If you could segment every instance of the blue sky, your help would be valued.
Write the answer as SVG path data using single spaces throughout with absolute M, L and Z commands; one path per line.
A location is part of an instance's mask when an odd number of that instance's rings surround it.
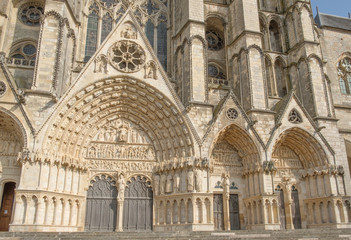
M 311 0 L 314 15 L 316 15 L 316 6 L 318 6 L 320 12 L 335 15 L 344 17 L 348 17 L 348 12 L 351 12 L 351 0 Z

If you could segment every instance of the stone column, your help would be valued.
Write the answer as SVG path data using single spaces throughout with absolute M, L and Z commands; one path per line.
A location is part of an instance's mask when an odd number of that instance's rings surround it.
M 178 216 L 177 220 L 178 222 L 177 223 L 179 226 L 181 219 L 181 202 L 179 201 L 177 202 L 178 206 L 178 210 L 177 208 L 178 212 Z
M 224 193 L 223 202 L 224 225 L 224 229 L 228 231 L 229 229 L 230 231 L 230 221 L 229 204 L 229 200 L 230 196 L 229 192 L 225 192 L 227 193 Z
M 116 231 L 118 232 L 122 232 L 123 230 L 123 215 L 124 203 L 124 199 L 118 199 L 117 202 L 118 202 L 117 207 L 117 224 Z
M 38 225 L 42 225 L 44 221 L 45 217 L 45 211 L 42 211 L 45 209 L 45 202 L 43 198 L 39 197 L 38 200 L 35 216 L 35 220 L 34 224 Z M 44 205 L 44 209 L 43 208 Z
M 24 216 L 25 216 L 24 219 L 24 224 L 29 224 L 29 215 L 32 202 L 32 200 L 31 196 L 26 196 L 26 200 L 27 206 L 26 205 Z
M 14 210 L 14 215 L 13 224 L 21 224 L 21 222 L 23 214 L 24 207 L 23 204 L 23 200 L 22 202 L 21 196 L 16 193 L 15 203 Z

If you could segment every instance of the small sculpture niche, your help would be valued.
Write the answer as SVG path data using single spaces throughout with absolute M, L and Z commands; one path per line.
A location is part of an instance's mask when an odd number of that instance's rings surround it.
M 122 31 L 121 32 L 121 36 L 122 38 L 131 39 L 137 39 L 137 33 L 135 29 L 135 27 L 128 23 L 126 23 Z
M 155 62 L 153 61 L 149 61 L 145 66 L 145 74 L 144 78 L 148 78 L 157 80 L 157 66 Z
M 107 63 L 108 61 L 106 56 L 102 54 L 98 56 L 97 56 L 95 60 L 95 68 L 94 72 L 96 73 L 100 72 L 104 72 L 105 74 L 108 73 L 107 67 Z

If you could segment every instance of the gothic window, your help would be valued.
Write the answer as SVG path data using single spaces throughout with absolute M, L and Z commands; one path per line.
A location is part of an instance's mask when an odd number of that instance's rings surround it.
M 88 7 L 87 28 L 86 32 L 85 55 L 84 61 L 88 61 L 91 57 L 96 51 L 99 46 L 106 38 L 111 31 L 113 27 L 117 24 L 125 12 L 125 7 L 121 1 L 113 0 L 90 0 Z
M 280 52 L 282 52 L 281 36 L 278 23 L 276 21 L 272 20 L 270 23 L 269 28 L 270 43 L 271 47 L 271 51 Z
M 146 35 L 148 39 L 151 46 L 154 47 L 154 27 L 155 29 L 154 25 L 150 19 L 146 22 L 145 29 Z
M 147 37 L 157 56 L 164 69 L 167 70 L 167 42 L 168 37 L 167 30 L 168 15 L 167 4 L 167 0 L 145 0 L 137 2 L 134 12 L 134 14 L 140 24 L 144 29 Z
M 221 79 L 226 79 L 226 77 L 222 69 L 216 65 L 210 63 L 208 66 L 208 74 L 210 78 Z
M 274 77 L 273 73 L 271 60 L 267 57 L 265 57 L 265 65 L 266 69 L 265 73 L 266 73 L 267 86 L 268 90 L 268 95 L 271 96 L 275 96 L 275 90 Z
M 277 89 L 277 93 L 279 97 L 284 97 L 287 93 L 286 76 L 283 64 L 280 59 L 276 60 L 274 68 L 275 68 L 275 74 Z
M 30 41 L 26 41 L 15 45 L 12 49 L 10 53 L 10 58 L 20 59 L 29 60 L 35 60 L 36 58 L 36 53 L 37 49 L 36 47 L 36 43 Z
M 101 39 L 101 43 L 106 39 L 107 35 L 111 32 L 112 28 L 112 18 L 110 14 L 108 13 L 106 13 L 102 20 L 102 24 Z
M 221 50 L 224 46 L 224 40 L 222 36 L 218 31 L 214 30 L 206 30 L 206 39 L 208 43 L 208 49 L 211 50 L 216 51 Z
M 341 93 L 346 94 L 351 94 L 351 59 L 347 57 L 343 59 L 337 64 L 338 75 Z
M 90 58 L 95 52 L 97 47 L 98 21 L 98 16 L 97 12 L 93 11 L 89 14 L 88 19 L 87 35 L 86 40 L 85 56 L 85 61 L 88 61 Z
M 44 12 L 44 9 L 42 5 L 38 3 L 32 2 L 28 2 L 30 3 L 25 4 L 19 9 L 18 16 L 22 23 L 23 23 L 29 26 L 39 26 L 40 24 L 40 19 Z

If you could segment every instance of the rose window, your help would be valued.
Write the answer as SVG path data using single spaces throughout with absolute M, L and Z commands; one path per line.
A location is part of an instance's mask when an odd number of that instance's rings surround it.
M 139 71 L 143 66 L 145 62 L 145 53 L 141 46 L 134 42 L 125 40 L 124 41 L 120 41 L 116 43 L 110 48 L 109 53 L 109 58 L 112 65 L 113 66 L 118 70 L 122 72 L 127 72 L 127 73 Z
M 238 113 L 236 109 L 232 108 L 229 108 L 226 113 L 226 115 L 230 120 L 234 120 L 238 117 Z
M 211 50 L 216 50 L 214 51 L 220 50 L 222 49 L 224 45 L 224 41 L 222 36 L 217 32 L 212 30 L 207 30 L 206 33 L 206 38 L 208 45 L 208 49 Z
M 41 6 L 36 3 L 27 3 L 29 4 L 25 4 L 19 11 L 19 17 L 21 21 L 25 24 L 29 26 L 39 26 L 40 22 L 40 19 L 43 14 L 44 10 L 42 6 Z

